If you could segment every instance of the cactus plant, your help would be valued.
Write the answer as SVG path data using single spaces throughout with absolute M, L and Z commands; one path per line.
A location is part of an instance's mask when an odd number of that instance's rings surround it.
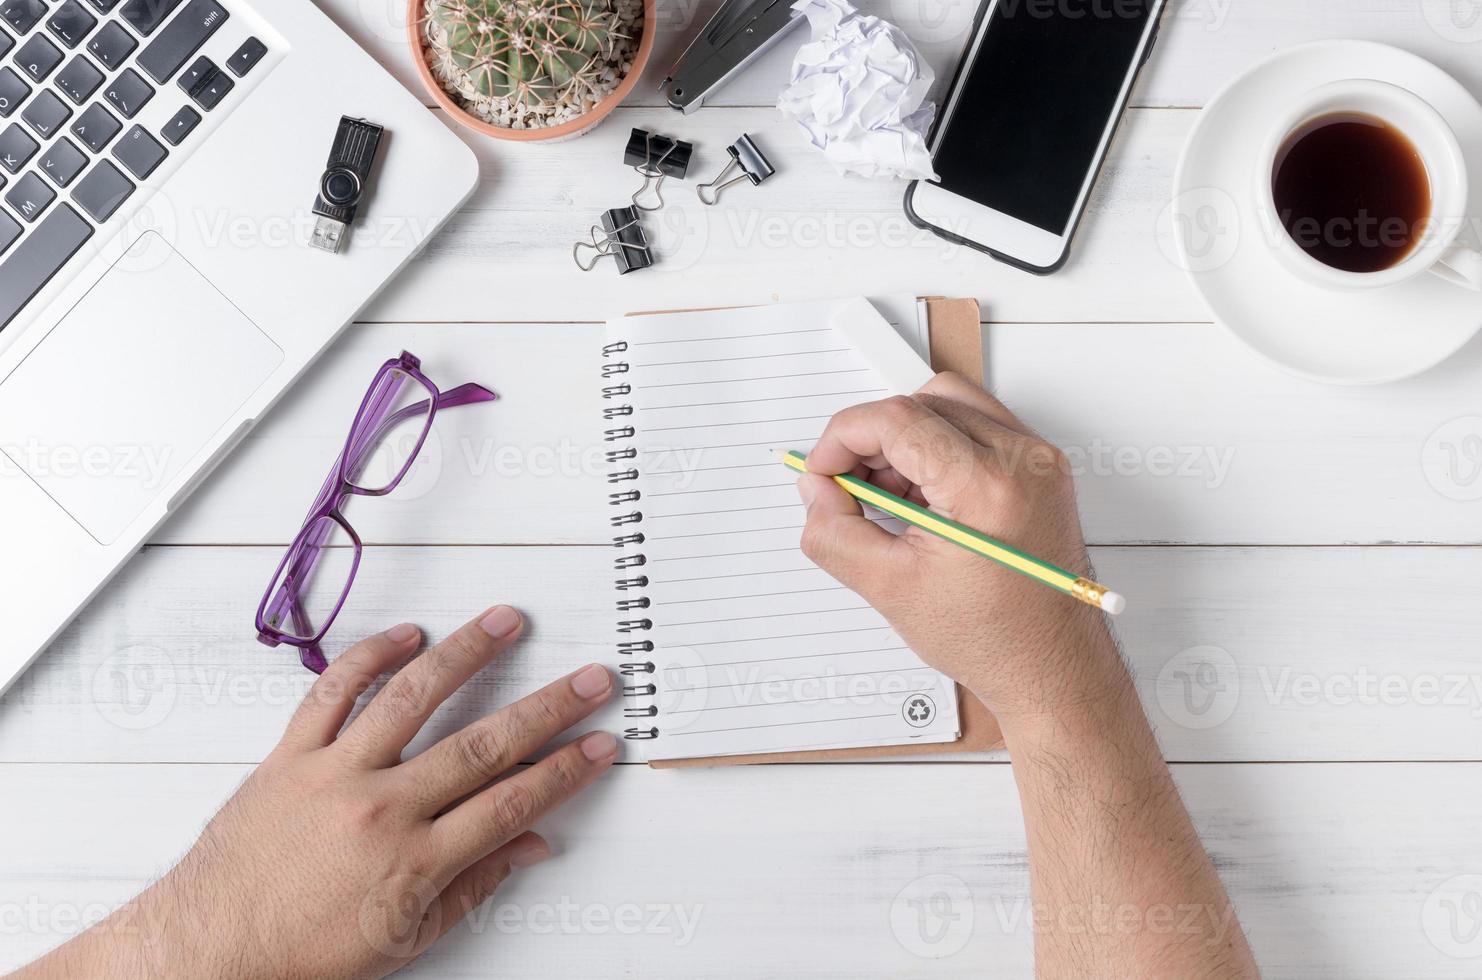
M 627 37 L 619 31 L 619 18 L 610 0 L 423 0 L 427 45 L 444 79 L 452 83 L 457 93 L 475 104 L 502 97 L 532 109 L 545 110 L 558 101 L 597 91 L 599 74 L 606 68 L 618 42 Z

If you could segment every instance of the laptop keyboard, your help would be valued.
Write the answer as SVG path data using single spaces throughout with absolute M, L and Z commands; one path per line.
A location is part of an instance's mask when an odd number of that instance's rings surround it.
M 270 51 L 257 36 L 247 37 L 220 66 L 198 52 L 231 16 L 221 0 L 0 0 L 0 231 L 0 329 L 4 328 L 92 237 L 97 227 L 115 215 L 172 153 L 182 152 L 207 113 L 227 111 L 236 103 L 223 104 L 239 79 L 245 78 Z M 156 128 L 132 122 L 147 105 L 168 98 L 179 108 Z

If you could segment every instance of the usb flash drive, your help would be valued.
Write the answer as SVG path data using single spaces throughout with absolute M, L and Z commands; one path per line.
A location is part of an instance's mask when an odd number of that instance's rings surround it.
M 319 181 L 319 193 L 312 208 L 317 220 L 310 239 L 311 246 L 333 253 L 339 253 L 367 188 L 383 128 L 364 120 L 341 117 L 326 168 Z

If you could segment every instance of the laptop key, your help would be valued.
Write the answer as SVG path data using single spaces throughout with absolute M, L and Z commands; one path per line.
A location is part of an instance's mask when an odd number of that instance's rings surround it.
M 47 13 L 47 5 L 40 0 L 0 0 L 0 18 L 21 35 L 27 34 Z
M 106 221 L 133 192 L 136 187 L 109 160 L 99 160 L 89 173 L 81 180 L 71 192 L 72 200 L 80 206 L 99 223 Z
M 227 66 L 237 77 L 243 77 L 255 67 L 268 51 L 267 47 L 261 40 L 254 36 L 249 38 L 241 44 L 228 60 Z
M 70 184 L 87 164 L 87 157 L 69 140 L 64 137 L 59 139 L 43 153 L 38 162 L 37 169 L 60 187 L 65 188 Z
M 42 139 L 49 139 L 56 134 L 71 116 L 71 109 L 59 97 L 49 90 L 42 90 L 22 109 L 22 117 Z
M 226 10 L 213 0 L 190 0 L 185 9 L 139 54 L 138 63 L 157 83 L 165 84 L 180 68 L 228 18 Z
M 18 123 L 11 123 L 0 135 L 0 165 L 13 174 L 17 173 L 40 147 L 21 127 Z
M 69 206 L 61 204 L 35 226 L 30 235 L 0 263 L 0 328 L 11 322 L 19 312 L 54 276 L 93 234 L 93 228 Z
M 106 15 L 116 7 L 120 0 L 88 0 L 90 5 L 101 14 Z
M 143 126 L 135 125 L 127 132 L 113 148 L 112 155 L 122 163 L 140 180 L 146 179 L 166 157 L 168 152 Z
M 218 70 L 215 64 L 207 56 L 199 56 L 180 75 L 177 81 L 178 87 L 188 95 L 192 93 L 200 83 Z
M 202 79 L 190 93 L 191 97 L 202 109 L 209 111 L 215 108 L 234 87 L 234 83 L 229 76 L 218 70 L 214 70 L 206 78 Z
M 169 121 L 161 131 L 162 137 L 173 146 L 178 146 L 194 129 L 201 122 L 201 116 L 194 110 L 188 106 L 183 106 Z
M 163 23 L 179 4 L 180 0 L 127 0 L 120 9 L 120 17 L 142 36 L 147 37 Z
M 78 53 L 61 70 L 54 80 L 55 86 L 61 90 L 77 105 L 81 106 L 96 90 L 101 84 L 104 78 L 103 73 L 93 65 L 87 57 Z
M 118 23 L 109 22 L 88 42 L 88 50 L 109 70 L 118 68 L 137 46 L 137 41 Z
M 16 54 L 14 58 L 15 63 L 36 82 L 44 81 L 63 59 L 63 53 L 42 34 L 35 34 L 29 38 Z
M 74 49 L 97 24 L 97 19 L 91 14 L 76 0 L 67 0 L 48 18 L 46 25 L 49 32 L 60 40 L 69 49 Z
M 23 228 L 21 224 L 7 214 L 0 212 L 0 256 L 20 237 Z
M 56 198 L 55 192 L 34 172 L 29 172 L 17 181 L 5 197 L 6 203 L 28 222 L 34 222 Z
M 121 129 L 122 125 L 101 105 L 94 103 L 85 110 L 72 125 L 71 131 L 93 153 L 100 153 Z
M 16 72 L 8 67 L 0 67 L 0 118 L 9 117 L 28 96 L 32 90 Z
M 106 89 L 105 96 L 126 119 L 132 119 L 154 94 L 155 90 L 140 76 L 132 69 L 125 69 Z
M 3 30 L 0 30 L 0 56 L 2 56 L 14 46 L 14 39 L 7 33 Z

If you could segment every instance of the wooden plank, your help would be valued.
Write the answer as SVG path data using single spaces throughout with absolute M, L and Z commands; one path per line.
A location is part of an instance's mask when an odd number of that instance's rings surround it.
M 406 975 L 453 977 L 935 977 L 1028 976 L 1031 962 L 1030 912 L 1023 834 L 1011 772 L 1002 765 L 850 766 L 665 772 L 623 766 L 541 828 L 555 843 L 556 858 L 511 880 L 478 919 L 463 925 Z M 1176 766 L 1175 777 L 1225 881 L 1267 976 L 1298 978 L 1474 977 L 1477 951 L 1468 921 L 1446 919 L 1482 858 L 1472 816 L 1481 804 L 1477 764 Z M 10 798 L 27 802 L 0 812 L 0 969 L 16 966 L 76 931 L 76 923 L 123 901 L 169 864 L 248 770 L 238 766 L 5 766 L 0 771 Z M 1176 921 L 1149 917 L 1145 928 L 1173 928 Z M 640 909 L 641 927 L 617 928 Z
M 1117 629 L 1168 758 L 1192 761 L 1477 759 L 1476 719 L 1482 712 L 1482 675 L 1476 667 L 1474 638 L 1482 631 L 1482 607 L 1471 600 L 1471 584 L 1482 577 L 1482 550 L 1467 548 L 1103 548 L 1094 552 L 1099 577 L 1130 597 Z M 4 698 L 0 714 L 0 760 L 11 762 L 254 762 L 267 753 L 312 677 L 287 650 L 258 646 L 251 627 L 253 610 L 278 554 L 271 548 L 152 548 L 137 560 Z M 526 610 L 530 638 L 450 701 L 417 747 L 587 661 L 613 663 L 610 548 L 370 548 L 330 649 L 406 618 L 439 637 L 494 601 L 510 601 Z M 616 730 L 623 723 L 609 714 L 593 723 Z
M 1212 316 L 1190 283 L 1173 246 L 1169 199 L 1174 171 L 1197 112 L 1174 109 L 1133 109 L 1120 127 L 1064 269 L 1049 277 L 1038 277 L 1007 267 L 968 247 L 951 244 L 911 224 L 904 214 L 902 182 L 839 177 L 796 127 L 767 109 L 713 109 L 688 117 L 673 131 L 697 142 L 691 179 L 665 183 L 667 208 L 643 219 L 657 260 L 652 268 L 620 277 L 610 261 L 583 275 L 572 264 L 571 249 L 604 210 L 627 203 L 642 181 L 620 161 L 630 127 L 663 128 L 673 122 L 664 109 L 620 109 L 609 123 L 578 141 L 510 147 L 479 139 L 471 143 L 480 158 L 483 181 L 466 206 L 363 314 L 365 320 L 598 320 L 630 310 L 698 307 L 900 292 L 978 297 L 993 320 L 1021 322 L 1206 321 Z M 777 168 L 777 175 L 761 185 L 731 187 L 716 208 L 700 205 L 693 187 L 722 170 L 726 147 L 744 131 L 753 135 Z M 399 220 L 388 216 L 380 226 L 389 237 L 406 233 Z
M 509 543 L 593 543 L 610 541 L 601 400 L 602 328 L 593 324 L 500 326 L 404 324 L 354 328 L 288 394 L 153 539 L 173 543 L 289 543 L 339 453 L 364 391 L 381 363 L 405 348 L 420 357 L 426 374 L 444 389 L 475 380 L 495 389 L 501 400 L 441 412 L 415 466 L 395 492 L 383 498 L 350 500 L 344 511 L 366 542 Z
M 1256 359 L 1220 327 L 1174 324 L 1086 326 L 991 325 L 988 330 L 989 386 L 1050 440 L 1065 448 L 1074 466 L 1087 538 L 1099 544 L 1128 542 L 1331 544 L 1414 542 L 1476 543 L 1482 496 L 1482 461 L 1469 447 L 1482 433 L 1482 418 L 1471 408 L 1482 344 L 1474 344 L 1445 365 L 1410 381 L 1369 388 L 1321 386 L 1289 376 Z
M 1482 467 L 1467 454 L 1468 438 L 1482 436 L 1482 419 L 1470 411 L 1481 344 L 1418 380 L 1373 388 L 1331 388 L 1293 379 L 1257 361 L 1221 330 L 1208 324 L 1072 325 L 992 324 L 986 342 L 990 386 L 1031 425 L 1067 450 L 1076 469 L 1086 532 L 1093 543 L 1268 544 L 1477 543 Z M 403 486 L 387 498 L 352 501 L 346 510 L 366 541 L 406 544 L 604 543 L 610 540 L 599 372 L 602 329 L 597 325 L 379 324 L 356 328 L 315 368 L 154 540 L 161 543 L 287 543 L 340 447 L 363 388 L 380 362 L 405 347 L 420 355 L 430 376 L 448 386 L 477 378 L 501 391 L 503 401 L 443 413 L 417 467 Z
M 1174 264 L 1166 207 L 1175 162 L 1195 114 L 1185 110 L 1136 110 L 1123 123 L 1066 268 L 1051 278 L 1030 276 L 913 227 L 903 214 L 901 182 L 838 177 L 795 125 L 768 109 L 712 109 L 685 118 L 681 128 L 667 109 L 621 108 L 606 124 L 577 141 L 511 147 L 471 136 L 484 180 L 469 202 L 363 315 L 366 320 L 598 320 L 630 310 L 728 305 L 894 291 L 980 297 L 992 319 L 1020 321 L 1198 321 L 1209 317 L 1182 270 Z M 571 248 L 603 210 L 626 203 L 641 181 L 620 160 L 632 126 L 669 131 L 697 142 L 691 178 L 664 186 L 670 205 L 644 223 L 659 261 L 652 269 L 620 277 L 607 262 L 583 276 L 572 265 Z M 732 187 L 717 207 L 703 207 L 694 195 L 694 185 L 718 173 L 727 159 L 724 148 L 744 131 L 753 135 L 777 168 L 777 175 L 759 187 Z M 395 220 L 387 220 L 386 235 L 402 232 Z
M 1220 85 L 1271 51 L 1297 43 L 1330 38 L 1366 39 L 1395 45 L 1427 57 L 1474 88 L 1482 87 L 1482 68 L 1476 57 L 1475 43 L 1482 38 L 1482 26 L 1468 18 L 1468 7 L 1445 0 L 1244 0 L 1173 0 L 1169 6 L 1153 59 L 1133 95 L 1135 106 L 1196 106 L 1204 104 Z M 917 45 L 938 76 L 934 96 L 939 99 L 967 42 L 978 3 L 956 0 L 860 0 L 858 8 L 900 26 Z M 319 6 L 414 92 L 425 93 L 412 65 L 406 41 L 404 0 L 321 0 Z M 628 102 L 633 105 L 665 105 L 659 85 L 685 47 L 719 6 L 719 0 L 659 0 L 660 33 L 649 68 Z M 771 106 L 785 84 L 796 49 L 807 39 L 802 27 L 714 95 L 711 106 Z

